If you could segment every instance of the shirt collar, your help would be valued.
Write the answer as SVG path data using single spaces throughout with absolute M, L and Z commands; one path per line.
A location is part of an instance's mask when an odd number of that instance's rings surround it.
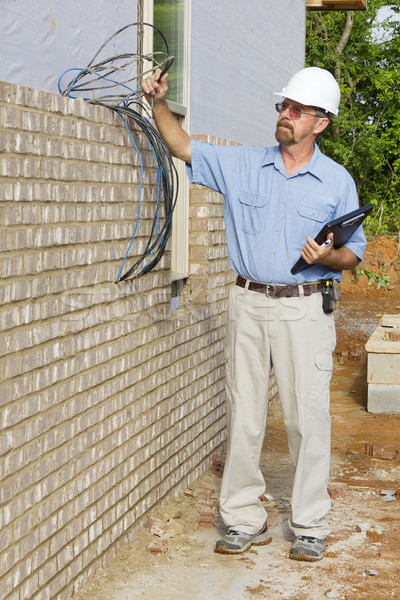
M 314 146 L 314 152 L 312 157 L 308 164 L 304 166 L 301 170 L 296 173 L 296 175 L 303 174 L 308 172 L 322 181 L 323 175 L 325 170 L 323 164 L 323 156 L 316 143 Z M 267 166 L 273 164 L 278 171 L 281 171 L 283 164 L 282 158 L 280 150 L 280 146 L 273 146 L 266 149 L 266 152 L 262 162 L 262 166 Z

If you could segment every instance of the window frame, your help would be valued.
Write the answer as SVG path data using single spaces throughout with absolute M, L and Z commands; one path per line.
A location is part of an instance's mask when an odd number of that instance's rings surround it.
M 171 266 L 171 280 L 175 281 L 187 278 L 189 274 L 189 184 L 184 161 L 174 159 L 174 163 L 177 169 L 179 181 L 179 188 L 178 197 L 173 217 L 172 233 Z M 185 10 L 184 21 L 185 25 L 184 38 L 185 57 L 184 64 L 184 88 L 183 92 L 184 104 L 177 103 L 167 100 L 169 108 L 185 131 L 190 135 L 190 96 L 191 32 L 192 0 L 185 0 Z M 154 24 L 154 0 L 144 0 L 142 7 L 143 23 Z M 153 32 L 151 28 L 146 27 L 143 38 L 143 54 L 153 52 Z

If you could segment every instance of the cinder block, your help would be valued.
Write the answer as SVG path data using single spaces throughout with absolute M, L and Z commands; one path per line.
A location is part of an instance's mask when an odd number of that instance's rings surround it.
M 400 354 L 388 353 L 370 353 L 368 355 L 368 370 L 367 379 L 368 383 L 383 384 L 391 384 L 400 385 Z
M 380 384 L 368 383 L 368 403 L 367 408 L 368 412 L 375 413 L 400 414 L 400 385 L 384 384 Z

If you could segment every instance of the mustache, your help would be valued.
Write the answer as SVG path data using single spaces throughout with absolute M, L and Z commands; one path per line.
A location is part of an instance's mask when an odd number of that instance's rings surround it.
M 283 126 L 287 128 L 291 131 L 293 132 L 293 127 L 289 120 L 288 120 L 284 118 L 277 121 L 277 127 L 279 127 Z

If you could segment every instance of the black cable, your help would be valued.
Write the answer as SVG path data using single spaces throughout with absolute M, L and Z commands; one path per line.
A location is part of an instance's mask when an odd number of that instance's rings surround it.
M 59 78 L 59 90 L 62 95 L 74 98 L 74 94 L 92 93 L 92 97 L 84 97 L 87 102 L 109 108 L 121 117 L 140 158 L 142 169 L 141 183 L 143 176 L 143 165 L 140 153 L 133 139 L 134 129 L 132 123 L 138 126 L 148 139 L 158 170 L 157 203 L 149 237 L 144 251 L 136 262 L 122 273 L 129 252 L 136 234 L 140 216 L 141 197 L 139 197 L 139 206 L 136 226 L 116 282 L 138 278 L 152 270 L 160 261 L 165 251 L 172 227 L 172 218 L 178 194 L 178 178 L 176 169 L 169 151 L 157 130 L 153 127 L 148 118 L 151 114 L 141 87 L 130 87 L 131 82 L 141 80 L 146 73 L 154 72 L 154 64 L 161 69 L 160 79 L 171 65 L 174 57 L 169 55 L 168 44 L 162 32 L 154 26 L 146 23 L 132 23 L 122 28 L 105 41 L 85 68 L 68 70 Z M 95 63 L 97 57 L 110 41 L 127 29 L 136 26 L 152 27 L 162 38 L 166 51 L 148 54 L 128 53 L 118 54 Z M 62 89 L 60 83 L 65 74 L 70 71 L 77 71 L 75 77 Z M 123 93 L 100 95 L 101 90 L 120 87 Z M 139 76 L 138 67 L 143 61 L 151 62 L 151 68 L 144 70 Z M 128 73 L 135 65 L 136 73 Z

